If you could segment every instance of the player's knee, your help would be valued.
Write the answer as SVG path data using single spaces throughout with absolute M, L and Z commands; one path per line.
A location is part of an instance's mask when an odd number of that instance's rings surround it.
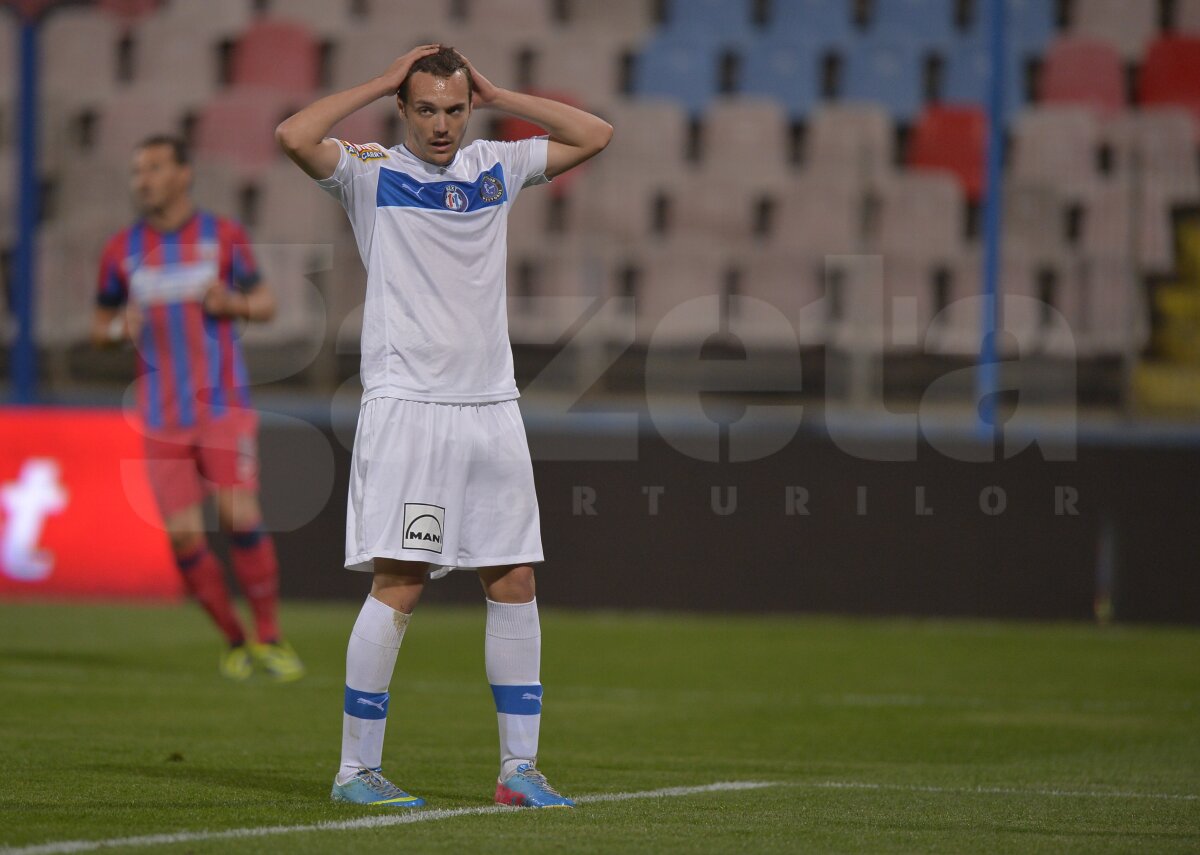
M 533 566 L 519 565 L 507 568 L 489 568 L 489 572 L 481 575 L 487 597 L 495 602 L 508 603 L 527 603 L 535 598 L 535 580 Z
M 176 559 L 185 558 L 193 555 L 205 546 L 205 540 L 202 533 L 190 531 L 170 532 L 169 538 L 172 551 Z

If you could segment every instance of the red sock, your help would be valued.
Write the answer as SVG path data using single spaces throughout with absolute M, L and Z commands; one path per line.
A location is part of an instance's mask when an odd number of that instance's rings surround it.
M 209 615 L 231 645 L 244 644 L 245 636 L 225 583 L 221 564 L 207 548 L 202 546 L 197 551 L 187 555 L 177 557 L 177 563 L 182 573 L 187 588 Z
M 272 537 L 259 529 L 246 532 L 236 532 L 231 535 L 231 555 L 234 572 L 251 607 L 255 620 L 257 637 L 260 642 L 272 642 L 280 640 L 277 615 L 278 605 L 278 565 Z

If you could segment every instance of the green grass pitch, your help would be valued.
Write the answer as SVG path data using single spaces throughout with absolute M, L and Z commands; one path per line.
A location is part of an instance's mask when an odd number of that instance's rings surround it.
M 540 765 L 566 793 L 588 795 L 737 781 L 773 782 L 768 788 L 585 804 L 576 810 L 465 815 L 388 827 L 306 831 L 255 838 L 197 838 L 136 849 L 182 853 L 370 851 L 375 844 L 421 852 L 1196 852 L 1200 845 L 1200 634 L 1191 629 L 975 622 L 568 613 L 543 604 L 545 711 Z M 228 684 L 216 675 L 216 637 L 196 608 L 129 608 L 9 603 L 0 608 L 0 851 L 56 842 L 356 820 L 379 813 L 327 801 L 338 755 L 345 641 L 358 607 L 352 604 L 288 606 L 284 623 L 312 673 L 296 685 Z M 489 805 L 496 771 L 495 718 L 482 667 L 483 605 L 476 609 L 422 608 L 409 628 L 393 685 L 384 770 L 434 808 L 463 809 Z

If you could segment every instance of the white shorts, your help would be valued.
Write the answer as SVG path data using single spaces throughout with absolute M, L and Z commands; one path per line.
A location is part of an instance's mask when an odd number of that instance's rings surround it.
M 528 443 L 516 400 L 487 403 L 433 403 L 378 397 L 362 404 L 356 433 L 349 487 L 345 567 L 371 572 L 376 556 L 434 564 L 434 579 L 456 567 L 478 567 L 543 561 L 538 507 Z

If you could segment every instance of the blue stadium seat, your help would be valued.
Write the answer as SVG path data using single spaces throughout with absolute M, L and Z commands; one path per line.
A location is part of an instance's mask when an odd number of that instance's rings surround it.
M 743 44 L 750 40 L 754 34 L 749 0 L 667 0 L 666 22 L 660 31 L 661 35 L 671 38 L 697 38 L 717 41 L 722 44 Z
M 954 14 L 955 0 L 887 0 L 875 5 L 875 13 L 869 31 L 872 36 L 886 40 L 911 42 L 926 49 L 947 50 L 958 35 L 954 25 Z
M 908 122 L 915 118 L 923 103 L 922 83 L 924 51 L 913 43 L 864 37 L 846 54 L 844 77 L 839 96 L 842 100 L 859 102 L 864 101 L 882 103 L 897 121 Z
M 743 54 L 741 90 L 744 94 L 772 98 L 782 105 L 792 120 L 803 120 L 821 99 L 821 69 L 823 50 L 817 43 L 770 38 L 756 43 Z
M 721 48 L 717 43 L 659 36 L 647 43 L 637 58 L 633 86 L 634 94 L 643 97 L 663 97 L 678 101 L 693 115 L 701 113 L 718 91 L 718 66 Z
M 843 50 L 848 47 L 857 34 L 852 17 L 852 4 L 847 0 L 772 0 L 770 15 L 767 25 L 769 36 L 774 40 L 795 42 L 803 41 Z
M 941 101 L 948 103 L 971 103 L 986 106 L 988 102 L 988 89 L 990 77 L 990 67 L 989 54 L 986 46 L 972 40 L 962 40 L 955 45 L 948 54 L 942 77 Z M 1027 101 L 1024 86 L 1025 69 L 1023 59 L 1010 49 L 1005 66 L 1005 99 L 1003 115 L 1006 121 L 1025 105 Z
M 1055 21 L 1055 0 L 1005 0 L 1006 24 L 1006 39 L 1009 50 L 1022 56 L 1043 53 L 1057 33 Z M 977 3 L 974 17 L 967 38 L 979 45 L 986 45 L 988 41 L 988 31 L 985 9 Z

